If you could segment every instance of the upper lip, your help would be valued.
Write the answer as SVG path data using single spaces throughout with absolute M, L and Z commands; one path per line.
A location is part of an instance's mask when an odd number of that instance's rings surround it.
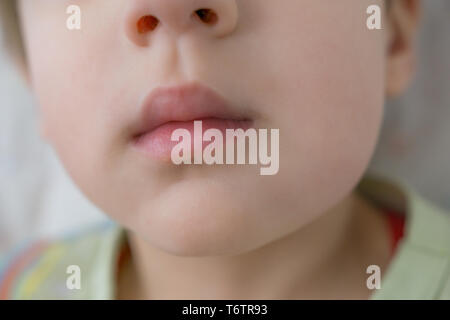
M 166 123 L 174 121 L 190 121 L 208 118 L 228 119 L 235 120 L 250 121 L 251 119 L 245 114 L 244 110 L 235 108 L 223 97 L 211 89 L 198 83 L 183 84 L 185 85 L 174 86 L 158 87 L 152 90 L 149 95 L 145 97 L 141 109 L 141 129 L 139 134 L 147 133 Z

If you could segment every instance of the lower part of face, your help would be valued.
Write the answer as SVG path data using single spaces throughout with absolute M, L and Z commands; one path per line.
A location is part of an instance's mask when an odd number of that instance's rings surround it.
M 73 2 L 81 8 L 81 30 L 70 30 L 66 27 L 67 3 L 48 0 L 21 1 L 20 9 L 33 87 L 39 101 L 45 135 L 52 144 L 70 175 L 89 199 L 114 219 L 151 244 L 174 254 L 191 256 L 235 254 L 256 248 L 301 228 L 344 199 L 352 190 L 365 171 L 377 140 L 382 115 L 384 94 L 384 34 L 380 31 L 369 31 L 366 27 L 366 9 L 373 1 L 349 0 L 285 0 L 281 1 L 235 0 L 200 1 L 188 0 L 119 0 L 97 1 L 79 0 Z M 212 87 L 234 105 L 252 113 L 255 128 L 280 129 L 279 173 L 262 177 L 257 165 L 219 166 L 193 165 L 178 166 L 149 159 L 136 152 L 132 145 L 143 96 L 156 87 L 193 81 Z M 203 6 L 217 13 L 219 23 L 229 24 L 221 34 L 196 20 L 184 19 Z M 144 34 L 135 30 L 138 17 L 153 15 L 160 21 L 157 29 Z

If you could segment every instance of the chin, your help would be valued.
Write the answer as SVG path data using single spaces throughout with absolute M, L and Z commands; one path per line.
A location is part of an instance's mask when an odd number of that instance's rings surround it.
M 180 256 L 210 256 L 233 255 L 251 249 L 250 228 L 257 226 L 257 221 L 252 221 L 257 218 L 251 214 L 252 210 L 247 210 L 244 204 L 240 203 L 239 197 L 235 197 L 223 190 L 219 191 L 220 187 L 205 186 L 200 188 L 194 184 L 182 192 L 178 192 L 176 188 L 162 196 L 157 207 L 147 208 L 140 212 L 139 220 L 134 229 L 139 236 L 146 239 L 149 243 L 169 253 Z

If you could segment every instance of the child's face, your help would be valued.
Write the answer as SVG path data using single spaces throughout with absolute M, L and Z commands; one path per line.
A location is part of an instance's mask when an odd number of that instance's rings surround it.
M 369 31 L 366 27 L 366 8 L 372 4 L 384 5 L 380 0 L 292 0 L 272 1 L 250 0 L 146 0 L 70 1 L 82 8 L 82 30 L 70 32 L 66 27 L 68 1 L 30 0 L 20 2 L 32 87 L 39 101 L 45 135 L 53 145 L 71 176 L 90 199 L 113 218 L 154 245 L 179 255 L 196 255 L 236 253 L 255 248 L 288 234 L 314 219 L 343 200 L 351 191 L 364 173 L 376 144 L 382 117 L 385 92 L 386 31 Z M 258 166 L 178 166 L 145 157 L 132 146 L 140 122 L 142 98 L 158 86 L 194 82 L 211 87 L 244 112 L 252 115 L 256 128 L 280 129 L 280 169 L 276 176 L 260 176 Z M 179 23 L 199 8 L 215 9 L 224 28 L 221 34 L 195 20 Z M 150 14 L 156 16 L 161 22 L 155 31 L 141 34 L 135 29 L 138 18 Z

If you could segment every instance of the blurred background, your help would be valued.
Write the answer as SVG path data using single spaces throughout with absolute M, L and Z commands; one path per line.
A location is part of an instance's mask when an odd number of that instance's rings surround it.
M 40 137 L 38 123 L 38 110 L 22 79 L 7 59 L 4 50 L 0 48 L 0 252 L 30 237 L 46 235 L 56 235 L 84 224 L 106 219 L 100 211 L 86 200 L 69 179 L 51 148 Z M 387 102 L 385 117 L 379 144 L 370 168 L 371 172 L 391 176 L 410 185 L 425 197 L 450 210 L 450 0 L 423 0 L 424 14 L 418 49 L 419 61 L 417 77 L 407 94 L 400 99 Z

